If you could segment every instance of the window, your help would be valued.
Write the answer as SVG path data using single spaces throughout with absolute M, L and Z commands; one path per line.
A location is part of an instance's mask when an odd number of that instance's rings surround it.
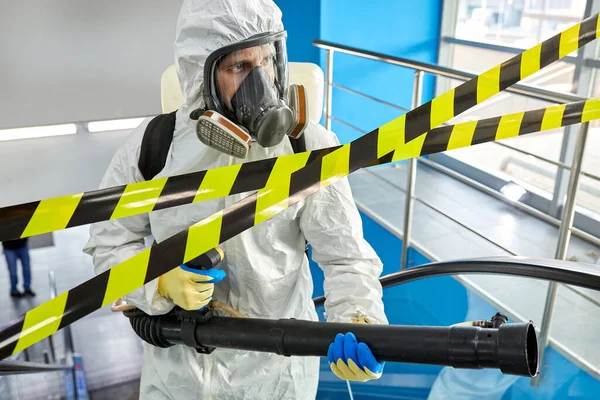
M 584 15 L 586 0 L 460 0 L 459 4 L 455 37 L 464 39 L 505 44 L 521 48 L 527 48 L 536 44 L 580 21 Z
M 585 16 L 587 0 L 457 0 L 455 19 L 449 18 L 445 21 L 455 21 L 455 25 L 441 27 L 445 35 L 441 42 L 440 64 L 475 73 L 481 73 L 581 21 Z M 562 174 L 558 164 L 570 165 L 576 136 L 580 125 L 573 125 L 570 131 L 564 128 L 536 133 L 528 136 L 480 145 L 445 153 L 442 157 L 447 157 L 460 162 L 468 168 L 471 177 L 477 176 L 480 182 L 489 186 L 497 186 L 498 179 L 515 182 L 537 196 L 535 202 L 529 204 L 556 217 L 560 217 L 560 207 L 564 202 L 569 174 Z M 587 53 L 588 46 L 598 46 L 595 42 L 586 46 L 586 60 L 575 52 L 520 82 L 559 92 L 569 92 L 586 98 L 588 87 L 593 88 L 592 96 L 600 96 L 600 81 L 597 68 L 600 64 Z M 600 145 L 600 121 L 593 121 L 590 126 L 577 199 L 577 211 L 596 221 L 595 235 L 600 235 L 600 183 L 600 158 L 596 157 L 593 150 Z M 452 123 L 491 117 L 546 107 L 553 103 L 507 92 L 503 92 L 472 108 L 454 119 Z M 463 82 L 438 77 L 438 95 Z M 592 10 L 600 9 L 600 0 L 589 0 Z M 591 80 L 577 77 L 591 74 Z

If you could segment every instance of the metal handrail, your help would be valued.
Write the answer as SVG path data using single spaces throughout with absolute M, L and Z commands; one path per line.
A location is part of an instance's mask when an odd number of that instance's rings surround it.
M 0 375 L 26 374 L 31 373 L 39 373 L 66 370 L 70 370 L 74 367 L 68 362 L 64 364 L 58 364 L 57 361 L 54 343 L 54 338 L 51 334 L 47 339 L 49 344 L 50 352 L 49 357 L 50 355 L 52 361 L 51 363 L 45 349 L 46 363 L 40 363 L 27 361 L 7 360 L 0 361 Z M 57 296 L 56 281 L 54 271 L 48 271 L 50 300 Z M 65 335 L 70 334 L 70 328 L 68 325 L 65 329 Z M 73 349 L 66 345 L 66 350 L 72 353 Z
M 452 277 L 477 295 L 485 299 L 495 308 L 501 310 L 513 320 L 518 321 L 528 321 L 529 319 L 493 296 L 491 296 L 481 287 L 467 277 L 459 274 Z M 562 355 L 571 360 L 578 366 L 599 379 L 600 379 L 600 372 L 596 366 L 589 363 L 582 359 L 574 352 L 552 338 L 550 338 L 549 344 L 559 351 Z M 403 241 L 403 236 L 399 229 L 392 225 L 386 220 L 382 218 L 374 211 L 366 205 L 357 200 L 357 205 L 363 213 L 392 234 L 399 239 Z M 410 246 L 432 263 L 442 262 L 443 260 L 425 246 L 413 239 Z M 414 267 L 409 269 L 410 270 L 419 267 Z M 567 285 L 566 288 L 571 288 Z M 575 288 L 572 290 L 579 290 Z
M 531 172 L 535 172 L 540 175 L 552 179 L 555 177 L 555 172 L 537 165 L 529 160 L 517 157 L 509 156 L 504 157 L 500 166 L 500 170 L 505 171 L 507 170 L 509 165 L 514 164 L 521 167 L 526 169 Z M 581 190 L 590 194 L 597 197 L 600 197 L 600 186 L 598 185 L 580 183 L 580 188 Z M 592 179 L 594 179 L 594 175 L 592 175 Z M 581 175 L 584 176 L 583 172 Z
M 494 197 L 531 215 L 537 217 L 554 226 L 560 227 L 561 221 L 545 213 L 526 204 L 516 201 L 512 201 L 502 194 L 486 186 L 429 159 L 422 158 L 418 158 L 418 161 L 431 167 L 468 185 Z M 600 239 L 578 228 L 572 227 L 572 234 L 595 245 L 600 247 Z M 332 117 L 333 120 L 342 124 L 363 134 L 367 132 L 350 124 L 336 117 Z
M 324 116 L 326 129 L 331 130 L 332 112 L 333 65 L 335 51 L 403 67 L 414 70 L 416 75 L 421 75 L 425 72 L 454 79 L 466 81 L 478 77 L 475 74 L 429 63 L 410 60 L 402 58 L 319 40 L 315 40 L 312 44 L 326 50 L 326 78 Z M 579 130 L 569 177 L 569 186 L 563 210 L 562 220 L 558 222 L 560 234 L 558 239 L 556 259 L 564 259 L 571 235 L 578 231 L 573 225 L 575 213 L 575 197 L 577 193 L 579 179 L 583 173 L 581 167 L 589 123 L 582 123 Z M 587 98 L 568 93 L 553 91 L 526 84 L 515 84 L 503 90 L 548 102 L 563 103 L 587 100 Z M 407 244 L 410 239 L 410 233 L 409 229 L 412 217 L 411 211 L 413 199 L 411 189 L 416 179 L 416 159 L 410 159 L 409 164 L 411 168 L 407 184 L 409 189 L 406 194 L 405 213 L 405 230 L 406 236 L 403 240 L 401 271 L 406 263 Z M 543 350 L 549 343 L 549 334 L 551 318 L 557 291 L 556 283 L 551 283 L 547 294 L 540 337 L 540 345 L 543 349 L 540 353 L 540 360 L 544 354 Z M 553 218 L 540 212 L 541 219 L 554 223 Z M 579 235 L 589 237 L 591 242 L 596 242 L 596 238 L 592 234 Z M 539 374 L 532 382 L 532 386 L 537 386 L 539 379 Z M 514 202 L 515 207 L 523 209 L 525 205 Z M 413 99 L 418 91 L 415 77 L 415 88 L 413 92 Z M 588 3 L 586 14 L 590 12 Z
M 412 60 L 404 58 L 371 51 L 320 40 L 314 40 L 313 44 L 317 47 L 338 52 L 383 62 L 446 77 L 465 81 L 474 78 L 477 74 L 435 64 L 419 61 Z M 573 102 L 586 100 L 588 98 L 569 93 L 550 90 L 527 84 L 515 84 L 504 90 L 506 91 L 545 101 L 558 103 Z
M 415 201 L 418 202 L 426 207 L 443 216 L 470 232 L 503 251 L 512 256 L 522 257 L 522 255 L 514 252 L 476 229 L 469 227 L 466 223 L 462 222 L 449 214 L 444 212 L 421 198 L 415 197 Z M 575 287 L 567 286 L 565 288 L 573 292 L 591 302 L 591 303 L 600 307 L 600 301 Z M 364 170 L 368 173 L 374 176 L 378 179 L 400 191 L 406 193 L 406 192 L 402 187 L 388 179 L 370 170 Z M 422 162 L 422 159 L 417 160 Z
M 494 143 L 501 146 L 523 154 L 533 157 L 538 160 L 545 162 L 566 170 L 570 170 L 570 166 L 566 164 L 546 158 L 530 152 L 518 148 L 504 143 L 495 141 Z
M 581 171 L 581 175 L 597 181 L 600 181 L 600 176 L 595 175 L 587 172 L 585 171 Z
M 55 275 L 53 270 L 52 270 L 48 272 L 49 282 L 50 299 L 56 298 L 57 294 Z M 56 355 L 54 342 L 53 335 L 49 335 L 47 339 L 49 344 L 50 350 L 50 354 L 52 358 L 52 362 L 56 362 Z
M 74 354 L 74 347 L 72 337 L 71 327 L 72 326 L 68 325 L 63 328 L 65 353 L 68 354 Z M 49 275 L 50 295 L 51 300 L 57 296 L 57 290 L 55 276 L 54 271 L 50 270 L 48 274 Z M 53 341 L 50 341 L 51 345 L 53 347 Z M 50 335 L 48 339 L 53 338 Z
M 407 112 L 411 110 L 408 109 L 386 101 L 366 94 L 346 87 L 332 82 L 332 86 L 336 88 L 358 96 L 365 98 L 401 111 Z
M 454 37 L 449 36 L 445 36 L 441 38 L 442 41 L 447 43 L 460 45 L 464 46 L 473 47 L 489 50 L 503 52 L 513 54 L 518 54 L 528 49 L 504 45 L 497 44 L 488 42 L 477 41 L 473 41 L 466 39 L 462 39 Z M 576 57 L 568 55 L 561 59 L 562 62 L 572 63 L 576 63 Z
M 412 238 L 412 218 L 414 205 L 415 191 L 415 183 L 417 175 L 417 160 L 413 158 L 408 160 L 407 167 L 407 186 L 405 199 L 404 216 L 404 224 L 403 228 L 404 238 L 402 241 L 400 267 L 401 270 L 408 268 L 408 257 L 409 249 Z M 422 101 L 423 84 L 424 72 L 419 70 L 414 71 L 413 86 L 412 107 L 416 108 L 420 106 Z
M 447 218 L 470 232 L 483 239 L 489 243 L 499 248 L 512 256 L 518 256 L 518 254 L 507 248 L 503 246 L 487 236 L 475 229 L 468 226 L 464 223 L 444 212 L 438 208 L 424 200 L 420 198 L 415 196 L 414 200 L 435 212 Z M 388 184 L 398 190 L 402 192 L 406 193 L 406 190 L 402 188 L 397 184 L 386 178 L 370 170 L 365 171 L 378 179 Z
M 536 159 L 566 170 L 571 170 L 570 166 L 564 163 L 550 159 L 528 151 L 510 145 L 499 141 L 490 142 L 490 143 L 507 148 L 525 155 L 530 156 Z M 358 96 L 401 111 L 406 112 L 411 111 L 408 109 L 397 105 L 350 88 L 332 82 L 332 87 Z M 353 129 L 366 134 L 367 132 L 331 115 L 330 114 L 329 118 Z M 600 181 L 600 176 L 584 171 L 582 171 L 582 175 L 594 180 Z M 441 126 L 446 126 L 451 125 L 448 123 L 442 123 Z
M 556 161 L 538 155 L 498 141 L 495 141 L 490 143 L 492 143 L 532 157 L 536 159 L 570 171 L 572 169 L 569 165 Z M 585 171 L 581 171 L 581 175 L 600 182 L 600 176 Z
M 66 365 L 54 364 L 49 364 L 33 362 L 22 361 L 2 360 L 0 363 L 0 376 L 7 375 L 25 374 L 34 373 L 43 373 L 48 372 L 68 370 L 72 368 L 72 367 Z
M 333 121 L 337 122 L 354 130 L 363 134 L 366 134 L 367 132 L 345 121 L 338 118 L 332 116 L 331 119 Z
M 488 194 L 529 214 L 539 218 L 546 222 L 551 224 L 556 227 L 560 227 L 561 221 L 521 202 L 511 200 L 502 194 L 476 181 L 454 171 L 429 159 L 419 158 L 419 162 L 432 167 L 456 179 Z M 578 228 L 573 227 L 572 232 L 574 235 L 595 245 L 600 247 L 600 239 Z

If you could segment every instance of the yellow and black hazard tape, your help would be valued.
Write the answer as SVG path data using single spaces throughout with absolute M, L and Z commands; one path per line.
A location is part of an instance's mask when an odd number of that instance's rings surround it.
M 363 166 L 360 162 L 353 162 L 353 154 L 357 148 L 356 142 L 342 146 L 341 153 L 333 152 L 288 176 L 284 185 L 275 178 L 259 192 L 217 213 L 185 230 L 121 263 L 67 292 L 35 308 L 11 323 L 0 332 L 0 360 L 28 347 L 92 312 L 151 281 L 175 267 L 189 261 L 249 228 L 266 220 L 286 208 L 355 171 Z M 423 143 L 423 147 L 411 146 L 394 150 L 371 162 L 380 164 L 405 157 L 409 158 L 523 135 L 577 123 L 600 119 L 600 98 L 563 105 L 557 105 L 542 109 L 437 128 L 429 132 L 438 139 Z M 360 158 L 365 162 L 370 162 L 365 158 Z
M 271 177 L 283 174 L 291 174 L 290 165 L 297 165 L 291 159 L 302 159 L 309 163 L 319 157 L 340 147 L 336 147 L 233 165 L 168 177 L 57 197 L 0 208 L 0 241 L 33 236 L 92 223 L 121 218 L 164 209 L 261 189 Z
M 235 165 L 143 182 L 52 198 L 4 208 L 0 208 L 0 241 L 37 235 L 95 222 L 125 217 L 260 189 L 273 177 L 290 174 L 290 166 L 300 168 L 323 156 L 341 147 L 337 146 L 310 152 Z M 379 128 L 378 154 L 387 153 L 396 141 L 398 129 L 405 129 L 407 134 L 404 139 L 408 142 L 499 92 L 581 47 L 595 38 L 598 27 L 597 14 L 543 42 L 432 100 Z M 437 140 L 429 133 L 426 140 Z
M 598 33 L 598 16 L 596 15 L 502 64 L 486 72 L 426 104 L 388 123 L 366 135 L 329 153 L 307 165 L 303 163 L 289 176 L 271 176 L 262 190 L 223 210 L 160 243 L 149 248 L 69 291 L 31 310 L 0 330 L 0 358 L 5 358 L 30 346 L 73 322 L 121 297 L 174 268 L 196 257 L 245 230 L 268 219 L 288 207 L 345 177 L 355 170 L 383 159 L 383 162 L 396 161 L 428 154 L 425 150 L 439 148 L 444 141 L 447 150 L 519 135 L 522 126 L 540 126 L 539 130 L 555 128 L 570 123 L 585 122 L 599 117 L 598 100 L 593 100 L 551 107 L 547 110 L 513 114 L 494 121 L 482 122 L 481 129 L 477 132 L 477 124 L 468 123 L 455 125 L 446 135 L 447 139 L 436 139 L 434 132 L 444 132 L 448 127 L 431 130 L 454 116 L 483 101 L 596 38 Z M 542 122 L 535 122 L 535 112 Z

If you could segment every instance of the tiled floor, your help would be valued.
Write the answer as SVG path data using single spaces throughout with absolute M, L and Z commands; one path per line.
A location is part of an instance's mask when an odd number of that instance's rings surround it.
M 553 257 L 557 238 L 557 229 L 467 186 L 420 165 L 416 188 L 417 197 L 427 202 L 519 255 L 537 257 Z M 87 382 L 89 390 L 110 386 L 117 390 L 125 382 L 134 381 L 139 378 L 141 358 L 141 344 L 123 316 L 113 313 L 106 307 L 72 324 L 75 348 L 83 356 Z M 8 296 L 8 276 L 3 257 L 0 258 L 0 324 L 19 315 L 49 298 L 48 272 L 54 270 L 59 294 L 88 279 L 93 275 L 91 261 L 81 250 L 87 238 L 88 228 L 84 226 L 53 233 L 54 246 L 32 249 L 33 285 L 38 294 L 37 298 L 14 300 Z M 570 290 L 560 287 L 551 337 L 566 349 L 587 362 L 591 368 L 600 369 L 600 311 L 597 304 Z M 448 218 L 440 215 L 420 203 L 416 203 L 414 211 L 413 239 L 441 260 L 508 254 L 503 250 Z M 354 173 L 350 178 L 355 197 L 360 207 L 384 220 L 400 233 L 403 225 L 404 192 L 399 189 L 405 187 L 405 168 L 383 167 Z M 463 277 L 468 285 L 486 293 L 493 302 L 505 308 L 505 312 L 532 320 L 539 325 L 542 314 L 547 282 L 499 276 L 473 276 Z M 11 393 L 12 398 L 45 398 L 61 389 L 60 376 L 48 374 L 38 374 L 8 379 L 0 379 L 1 393 Z M 585 253 L 600 250 L 576 238 L 572 238 L 569 254 L 587 262 L 595 262 Z M 32 359 L 41 359 L 45 347 L 39 343 L 30 353 Z M 588 296 L 600 303 L 600 294 L 588 291 Z M 62 349 L 61 339 L 56 339 L 57 352 Z

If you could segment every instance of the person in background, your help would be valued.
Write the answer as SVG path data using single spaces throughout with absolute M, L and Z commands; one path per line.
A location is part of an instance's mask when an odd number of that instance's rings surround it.
M 31 289 L 31 273 L 29 252 L 28 239 L 24 238 L 25 239 L 18 239 L 2 242 L 4 253 L 9 271 L 11 287 L 10 293 L 12 297 L 35 296 L 35 294 Z M 22 269 L 24 292 L 20 292 L 17 288 L 18 283 L 17 266 L 17 261 L 20 260 Z

